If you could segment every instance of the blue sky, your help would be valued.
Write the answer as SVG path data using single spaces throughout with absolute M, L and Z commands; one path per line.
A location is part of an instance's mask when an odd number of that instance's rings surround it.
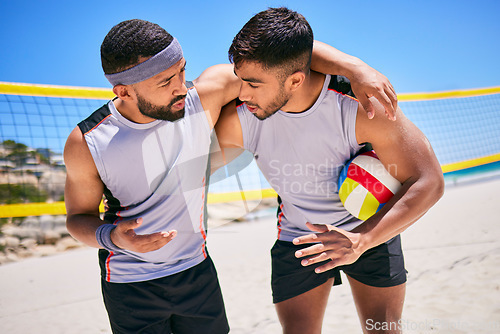
M 100 1 L 20 0 L 14 1 L 0 0 L 0 81 L 96 87 L 111 87 L 103 76 L 100 64 L 99 47 L 104 37 L 111 27 L 122 20 L 138 18 L 158 23 L 178 39 L 182 44 L 187 62 L 187 79 L 194 79 L 206 67 L 219 63 L 227 63 L 227 50 L 233 37 L 251 16 L 267 7 L 284 5 L 301 13 L 307 18 L 315 33 L 315 38 L 360 58 L 386 75 L 399 93 L 461 89 L 495 86 L 500 86 L 500 0 L 462 0 L 336 1 L 265 1 L 255 0 L 242 2 L 230 1 L 156 1 Z

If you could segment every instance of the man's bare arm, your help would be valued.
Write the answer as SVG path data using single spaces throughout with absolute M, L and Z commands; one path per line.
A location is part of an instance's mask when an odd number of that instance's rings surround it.
M 99 218 L 99 207 L 103 194 L 104 186 L 99 176 L 92 157 L 84 138 L 78 126 L 72 131 L 67 140 L 64 152 L 64 156 L 67 172 L 65 191 L 65 201 L 67 213 L 67 228 L 70 234 L 76 239 L 92 247 L 101 248 L 96 237 L 96 231 L 105 222 Z M 175 236 L 177 232 L 160 232 L 148 235 L 137 235 L 133 230 L 142 224 L 142 219 L 125 221 L 118 223 L 111 233 L 111 240 L 114 245 L 120 248 L 138 252 L 147 252 L 161 248 Z
M 369 119 L 373 118 L 375 111 L 372 103 L 369 97 L 375 97 L 384 107 L 387 117 L 392 120 L 396 117 L 397 103 L 397 95 L 392 85 L 386 77 L 359 59 L 344 53 L 327 44 L 315 40 L 312 58 L 311 67 L 315 71 L 327 74 L 346 76 L 350 81 L 352 89 L 356 97 L 365 109 Z
M 234 100 L 223 107 L 218 121 L 215 126 L 215 130 L 218 148 L 214 149 L 215 153 L 211 155 L 211 164 L 212 172 L 215 172 L 219 168 L 229 163 L 240 155 L 244 151 L 243 146 L 243 137 L 241 124 L 236 109 L 236 104 Z
M 229 64 L 219 64 L 208 68 L 196 79 L 193 82 L 198 92 L 203 107 L 206 113 L 212 128 L 213 128 L 219 118 L 222 107 L 238 97 L 241 84 L 239 80 L 234 73 L 233 65 Z
M 370 142 L 383 164 L 403 185 L 387 205 L 387 208 L 382 208 L 379 214 L 368 220 L 355 230 L 363 235 L 364 248 L 368 249 L 388 240 L 402 232 L 421 217 L 442 197 L 444 190 L 444 180 L 442 170 L 430 143 L 424 134 L 398 109 L 397 121 L 393 122 L 383 117 L 381 112 L 382 106 L 376 101 L 372 101 L 378 113 L 377 117 L 370 121 L 359 117 L 364 112 L 362 106 L 358 109 L 358 119 L 356 127 L 357 139 L 359 143 Z
M 64 156 L 67 173 L 65 188 L 65 201 L 67 213 L 67 228 L 71 235 L 81 242 L 93 247 L 100 248 L 95 236 L 95 232 L 100 225 L 104 223 L 100 218 L 99 213 L 99 205 L 102 198 L 104 187 L 99 177 L 90 153 L 80 130 L 76 127 L 68 138 L 64 151 Z
M 363 108 L 359 106 L 356 127 L 356 136 L 359 143 L 370 142 L 382 162 L 395 178 L 399 180 L 403 185 L 391 200 L 379 211 L 352 231 L 348 232 L 329 225 L 308 225 L 311 230 L 318 233 L 294 239 L 294 244 L 315 243 L 316 244 L 297 252 L 295 256 L 300 257 L 312 256 L 302 261 L 303 265 L 309 265 L 331 259 L 331 261 L 317 268 L 317 272 L 322 272 L 338 266 L 355 262 L 365 251 L 389 240 L 402 232 L 415 222 L 431 208 L 443 194 L 444 188 L 443 175 L 440 166 L 429 142 L 420 130 L 403 115 L 398 108 L 396 121 L 390 121 L 383 115 L 383 108 L 377 101 L 373 101 L 377 114 L 372 121 L 362 116 L 365 112 Z

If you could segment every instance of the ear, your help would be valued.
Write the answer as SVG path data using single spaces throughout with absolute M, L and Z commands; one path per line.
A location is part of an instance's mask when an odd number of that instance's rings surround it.
M 132 95 L 131 97 L 132 92 L 129 85 L 115 85 L 113 88 L 113 93 L 120 99 L 125 101 L 130 100 L 132 99 Z
M 295 72 L 287 78 L 286 83 L 291 91 L 293 91 L 297 89 L 302 85 L 305 80 L 305 76 L 304 72 L 300 71 L 297 71 Z

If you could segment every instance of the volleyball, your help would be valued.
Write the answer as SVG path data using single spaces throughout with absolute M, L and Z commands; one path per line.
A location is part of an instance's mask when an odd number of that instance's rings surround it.
M 340 174 L 338 182 L 338 190 L 340 199 L 347 211 L 357 218 L 365 221 L 383 207 L 401 187 L 401 183 L 390 174 L 379 159 L 374 151 L 367 151 L 359 154 L 349 161 L 343 168 Z

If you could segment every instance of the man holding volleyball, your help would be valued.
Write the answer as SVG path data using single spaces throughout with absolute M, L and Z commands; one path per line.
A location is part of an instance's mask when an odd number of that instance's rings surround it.
M 427 139 L 398 109 L 392 120 L 383 116 L 383 108 L 374 98 L 375 117 L 370 120 L 361 104 L 356 100 L 339 92 L 339 78 L 310 70 L 313 35 L 311 28 L 303 16 L 286 8 L 271 8 L 252 17 L 234 39 L 229 51 L 229 57 L 242 84 L 239 94 L 242 104 L 232 103 L 223 110 L 216 126 L 217 137 L 227 159 L 243 148 L 251 151 L 264 175 L 279 195 L 278 226 L 278 239 L 272 249 L 272 279 L 273 299 L 284 333 L 320 333 L 331 286 L 340 283 L 339 269 L 347 273 L 361 322 L 371 321 L 390 324 L 394 332 L 398 332 L 397 324 L 401 317 L 405 291 L 406 274 L 399 234 L 418 219 L 442 196 L 444 183 L 440 166 Z M 364 222 L 353 217 L 344 209 L 336 192 L 336 183 L 343 164 L 361 150 L 365 143 L 370 143 L 384 165 L 391 165 L 392 175 L 402 183 L 402 187 L 382 209 Z M 365 333 L 371 328 L 364 326 Z

